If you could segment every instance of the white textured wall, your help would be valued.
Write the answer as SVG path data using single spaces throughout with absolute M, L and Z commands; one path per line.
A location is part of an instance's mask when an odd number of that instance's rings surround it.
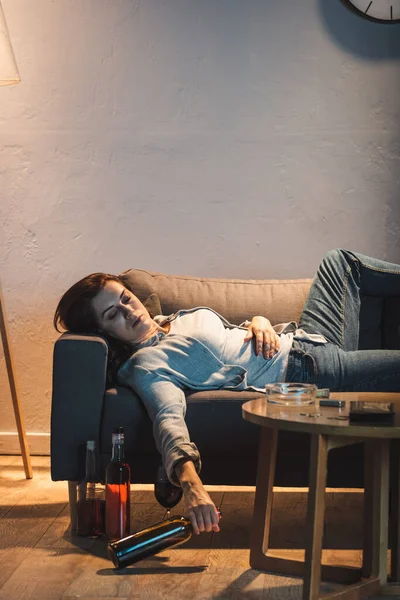
M 20 0 L 2 0 L 22 77 L 21 85 L 0 89 L 0 255 L 1 275 L 28 432 L 48 433 L 51 394 L 52 314 L 60 294 L 78 278 L 97 269 L 118 272 L 133 266 L 174 273 L 209 276 L 264 277 L 311 276 L 325 250 L 341 246 L 400 262 L 399 149 L 400 28 L 369 23 L 348 12 L 338 0 Z M 0 364 L 0 431 L 15 430 L 2 356 Z

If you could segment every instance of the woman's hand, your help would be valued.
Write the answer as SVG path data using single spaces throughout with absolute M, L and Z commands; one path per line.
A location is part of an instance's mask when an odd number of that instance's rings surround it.
M 244 339 L 245 344 L 254 338 L 255 348 L 255 352 L 257 356 L 262 353 L 265 359 L 269 359 L 273 357 L 275 353 L 279 351 L 280 347 L 280 338 L 275 332 L 269 320 L 261 316 L 255 316 L 248 327 L 248 331 Z
M 215 506 L 200 480 L 197 482 L 182 485 L 185 511 L 191 522 L 195 535 L 205 531 L 208 532 L 213 531 L 217 532 L 220 530 L 218 525 L 219 517 Z
M 220 531 L 218 523 L 219 519 L 216 508 L 195 470 L 193 462 L 187 460 L 177 472 L 183 492 L 183 496 L 185 508 L 185 512 L 190 520 L 193 528 L 194 533 L 198 535 L 201 532 Z

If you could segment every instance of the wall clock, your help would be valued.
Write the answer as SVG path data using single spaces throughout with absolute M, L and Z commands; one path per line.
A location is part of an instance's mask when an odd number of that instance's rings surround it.
M 400 0 L 342 0 L 344 3 L 360 15 L 376 22 L 391 23 L 400 23 Z

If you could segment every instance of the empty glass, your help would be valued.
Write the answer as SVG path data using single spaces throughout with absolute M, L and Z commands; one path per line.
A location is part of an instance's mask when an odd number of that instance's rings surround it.
M 316 404 L 317 390 L 317 386 L 312 384 L 298 383 L 291 382 L 285 383 L 266 384 L 266 388 L 267 402 L 273 404 L 289 407 L 304 406 L 312 406 Z

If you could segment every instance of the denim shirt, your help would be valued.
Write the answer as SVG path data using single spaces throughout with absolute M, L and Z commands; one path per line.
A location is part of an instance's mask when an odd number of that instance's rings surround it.
M 247 371 L 243 366 L 232 364 L 225 364 L 203 343 L 193 336 L 159 332 L 149 339 L 134 348 L 133 354 L 120 368 L 118 374 L 119 382 L 132 388 L 142 400 L 153 423 L 153 433 L 157 447 L 162 455 L 165 468 L 171 481 L 178 483 L 173 469 L 182 458 L 190 458 L 199 472 L 201 464 L 198 450 L 190 440 L 184 419 L 186 411 L 186 402 L 184 390 L 189 388 L 194 390 L 229 389 L 237 391 L 248 389 Z M 199 307 L 189 310 L 182 310 L 166 318 L 162 317 L 155 319 L 162 325 L 171 322 L 181 316 L 205 309 L 207 307 Z M 296 323 L 276 325 L 275 330 L 280 333 L 289 334 L 291 339 L 296 332 Z M 278 381 L 283 367 L 278 363 L 269 375 L 269 382 Z M 226 328 L 238 328 L 211 309 L 207 309 L 216 314 L 221 320 Z M 238 326 L 245 331 L 247 326 Z
M 204 344 L 190 336 L 157 334 L 150 339 L 145 347 L 138 350 L 123 364 L 118 373 L 118 378 L 121 383 L 132 388 L 142 400 L 153 423 L 153 433 L 157 448 L 162 455 L 165 468 L 170 480 L 177 483 L 174 470 L 177 462 L 184 458 L 192 459 L 199 473 L 201 466 L 200 457 L 196 445 L 191 442 L 184 418 L 186 411 L 186 400 L 184 390 L 188 388 L 199 390 L 205 390 L 222 388 L 226 389 L 241 390 L 246 389 L 246 371 L 243 367 L 232 365 L 223 365 Z

